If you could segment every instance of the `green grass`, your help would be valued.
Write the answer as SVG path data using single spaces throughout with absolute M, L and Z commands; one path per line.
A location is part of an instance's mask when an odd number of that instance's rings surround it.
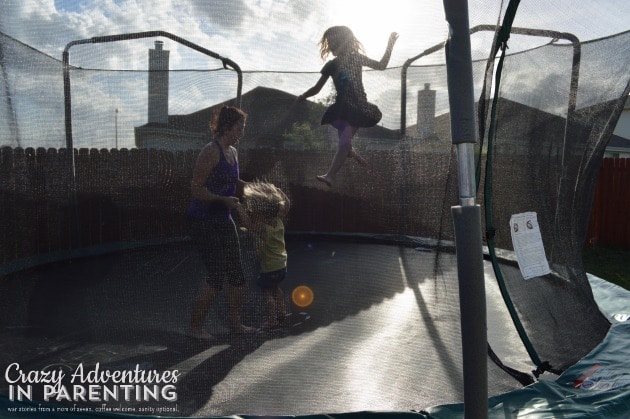
M 592 246 L 585 249 L 583 253 L 583 260 L 586 271 L 601 278 L 618 285 L 630 291 L 630 249 L 602 246 Z

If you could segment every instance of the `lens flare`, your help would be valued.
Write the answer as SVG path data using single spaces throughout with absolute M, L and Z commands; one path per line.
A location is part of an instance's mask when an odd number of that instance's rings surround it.
M 309 287 L 304 285 L 300 285 L 293 290 L 292 295 L 292 300 L 295 305 L 302 308 L 308 307 L 312 304 L 314 297 L 314 293 Z

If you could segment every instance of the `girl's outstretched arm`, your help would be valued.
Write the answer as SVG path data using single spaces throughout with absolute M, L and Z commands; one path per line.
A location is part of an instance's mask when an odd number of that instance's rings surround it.
M 386 50 L 383 56 L 376 66 L 372 67 L 375 69 L 380 70 L 385 70 L 389 62 L 392 52 L 394 46 L 399 36 L 397 32 L 391 32 L 390 36 Z
M 309 97 L 313 96 L 319 93 L 325 84 L 329 76 L 330 75 L 322 75 L 315 85 L 302 94 L 303 95 L 298 96 L 298 100 L 304 100 Z

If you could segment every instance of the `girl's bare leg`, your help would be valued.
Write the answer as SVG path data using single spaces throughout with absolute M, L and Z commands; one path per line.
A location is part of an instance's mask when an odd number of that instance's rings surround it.
M 272 329 L 277 326 L 278 322 L 275 316 L 275 304 L 272 291 L 269 289 L 265 288 L 262 289 L 262 293 L 265 309 L 266 319 L 265 323 L 261 326 L 261 330 L 268 330 Z
M 286 309 L 284 301 L 284 295 L 282 291 L 278 286 L 272 289 L 263 289 L 262 292 L 266 310 L 266 323 L 261 328 L 261 330 L 270 330 L 279 326 L 286 316 Z
M 354 147 L 352 147 L 348 155 L 349 158 L 354 158 L 360 166 L 365 167 L 369 166 L 368 165 L 367 161 L 362 157 Z
M 280 287 L 276 287 L 274 291 L 274 296 L 276 313 L 275 313 L 277 320 L 284 320 L 287 314 L 286 307 L 284 299 L 284 294 Z
M 326 174 L 318 177 L 318 180 L 325 182 L 330 186 L 333 184 L 335 176 L 342 166 L 348 156 L 356 157 L 357 153 L 352 148 L 351 140 L 358 128 L 352 126 L 347 124 L 342 128 L 338 129 L 339 143 L 337 150 L 330 166 Z

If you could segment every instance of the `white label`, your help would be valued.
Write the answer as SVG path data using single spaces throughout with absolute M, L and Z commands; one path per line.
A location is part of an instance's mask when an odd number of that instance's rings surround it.
M 510 222 L 511 235 L 514 248 L 520 269 L 524 279 L 530 279 L 534 277 L 548 274 L 551 272 L 546 257 L 536 213 L 534 212 L 523 213 L 512 215 Z

